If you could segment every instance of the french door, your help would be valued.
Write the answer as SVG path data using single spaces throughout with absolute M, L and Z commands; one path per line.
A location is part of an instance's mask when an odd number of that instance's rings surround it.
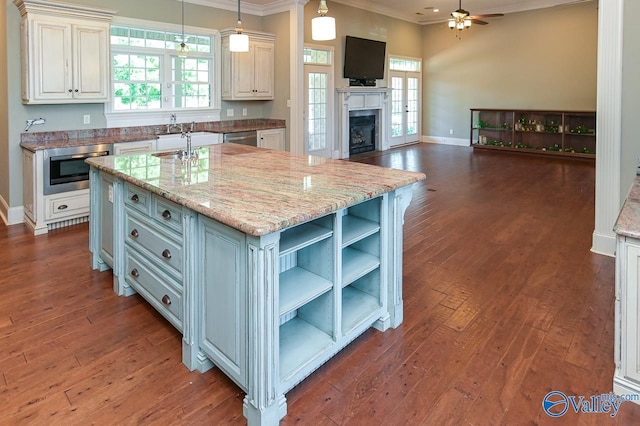
M 332 55 L 332 50 L 316 49 L 305 47 L 304 77 L 305 81 L 305 109 L 304 113 L 305 143 L 305 154 L 331 158 L 333 150 L 334 132 L 333 128 L 334 116 L 334 89 Z
M 390 146 L 395 146 L 419 141 L 420 137 L 420 72 L 396 71 L 389 70 L 392 92 L 391 125 L 391 135 Z

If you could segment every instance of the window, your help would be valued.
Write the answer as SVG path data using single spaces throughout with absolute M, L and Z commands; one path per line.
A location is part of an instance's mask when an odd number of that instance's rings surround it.
M 218 35 L 217 31 L 202 29 L 191 29 L 185 33 L 185 40 L 190 50 L 188 57 L 184 58 L 178 57 L 176 50 L 182 39 L 181 29 L 174 25 L 124 19 L 111 25 L 112 102 L 105 106 L 105 113 L 109 126 L 151 124 L 165 123 L 168 113 L 175 113 L 185 121 L 201 119 L 209 121 L 219 115 L 220 104 L 219 85 L 220 78 L 219 53 L 215 48 Z

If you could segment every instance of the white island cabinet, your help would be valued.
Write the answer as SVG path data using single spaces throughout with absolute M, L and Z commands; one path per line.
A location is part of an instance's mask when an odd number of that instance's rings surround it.
M 402 228 L 404 214 L 412 198 L 411 184 L 425 178 L 423 174 L 312 157 L 300 157 L 284 152 L 232 144 L 224 144 L 200 148 L 197 161 L 166 160 L 147 154 L 91 158 L 91 247 L 94 268 L 112 265 L 115 291 L 123 296 L 138 292 L 183 334 L 183 363 L 191 370 L 205 371 L 215 365 L 246 392 L 243 409 L 249 425 L 276 425 L 286 413 L 286 393 L 371 326 L 383 332 L 402 323 Z M 108 239 L 104 229 L 112 230 L 112 240 Z
M 640 394 L 640 175 L 635 181 L 616 222 L 614 229 L 617 235 L 615 293 L 615 334 L 614 355 L 616 368 L 614 372 L 613 389 L 615 394 Z M 632 402 L 640 403 L 637 399 Z

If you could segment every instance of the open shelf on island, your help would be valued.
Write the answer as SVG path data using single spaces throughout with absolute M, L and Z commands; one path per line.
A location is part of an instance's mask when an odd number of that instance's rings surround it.
M 307 246 L 332 236 L 333 232 L 332 230 L 312 222 L 300 225 L 299 225 L 282 233 L 280 243 L 280 255 L 283 256 L 293 251 L 299 250 Z
M 343 249 L 342 258 L 342 285 L 345 286 L 349 284 L 380 266 L 380 258 L 373 255 L 350 247 Z
M 280 274 L 280 298 L 279 302 L 280 316 L 285 315 L 305 304 L 326 292 L 330 290 L 333 286 L 332 282 L 320 276 L 299 267 L 294 267 Z
M 286 380 L 298 370 L 329 347 L 334 343 L 332 337 L 297 316 L 281 326 L 279 331 L 280 335 L 280 376 L 282 380 Z
M 346 215 L 342 217 L 343 223 L 343 236 L 342 247 L 345 247 L 351 244 L 377 232 L 380 230 L 380 225 L 376 222 L 351 215 Z
M 342 330 L 345 335 L 364 321 L 380 308 L 379 299 L 352 286 L 348 286 L 342 289 Z

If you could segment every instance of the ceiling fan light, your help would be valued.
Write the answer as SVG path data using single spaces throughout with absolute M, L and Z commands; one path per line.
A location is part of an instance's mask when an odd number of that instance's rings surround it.
M 467 28 L 471 27 L 472 23 L 473 22 L 469 19 L 465 19 L 464 22 L 464 27 Z
M 448 26 L 450 29 L 454 29 L 456 27 L 456 23 L 455 20 L 451 19 L 448 22 Z
M 464 28 L 464 23 L 462 22 L 457 22 L 456 27 L 459 30 L 463 30 Z

